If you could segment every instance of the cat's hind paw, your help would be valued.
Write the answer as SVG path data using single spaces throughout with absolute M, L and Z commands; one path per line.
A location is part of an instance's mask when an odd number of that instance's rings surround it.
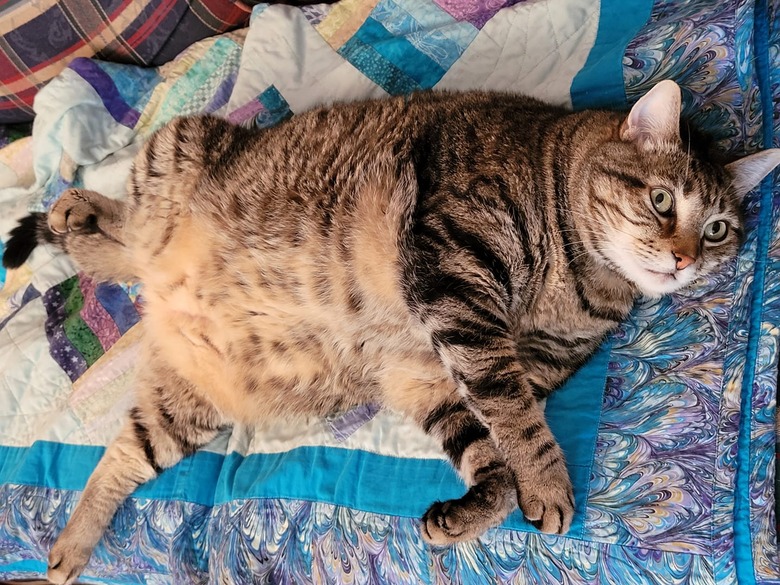
M 69 232 L 80 231 L 96 223 L 97 215 L 97 210 L 89 198 L 89 191 L 77 189 L 67 189 L 54 204 L 48 215 L 48 226 L 55 234 L 65 234 Z
M 85 568 L 88 562 L 92 552 L 92 548 L 86 548 L 76 543 L 71 542 L 67 539 L 60 538 L 55 543 L 49 555 L 48 564 L 47 579 L 52 583 L 56 585 L 69 585 L 75 581 Z

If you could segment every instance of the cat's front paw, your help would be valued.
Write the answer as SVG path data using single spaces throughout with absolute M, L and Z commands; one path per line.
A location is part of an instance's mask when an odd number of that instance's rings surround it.
M 565 534 L 570 528 L 574 513 L 574 501 L 572 485 L 564 461 L 559 461 L 549 469 L 533 478 L 519 483 L 518 492 L 518 503 L 527 520 L 544 533 L 555 534 Z
M 494 464 L 491 471 L 483 472 L 462 498 L 443 502 L 435 502 L 423 516 L 421 526 L 423 538 L 429 543 L 435 545 L 448 545 L 477 538 L 487 530 L 499 525 L 517 505 L 514 476 L 505 464 Z
M 471 534 L 468 529 L 467 518 L 464 518 L 463 510 L 457 501 L 449 501 L 445 502 L 435 502 L 423 516 L 421 529 L 423 537 L 429 544 L 443 546 L 471 538 Z
M 87 191 L 76 189 L 67 189 L 53 206 L 48 215 L 48 226 L 54 233 L 63 234 L 81 230 L 95 222 L 96 218 L 96 209 L 89 199 Z
M 92 547 L 86 547 L 77 539 L 68 538 L 61 535 L 52 548 L 49 555 L 47 577 L 50 582 L 57 585 L 67 585 L 74 582 L 86 567 L 92 552 Z

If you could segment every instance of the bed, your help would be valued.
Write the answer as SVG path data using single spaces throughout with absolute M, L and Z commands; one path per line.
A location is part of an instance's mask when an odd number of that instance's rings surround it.
M 79 581 L 86 583 L 453 583 L 780 584 L 775 503 L 776 404 L 780 294 L 780 187 L 775 174 L 750 195 L 746 208 L 747 236 L 738 260 L 694 290 L 658 300 L 642 300 L 593 358 L 545 405 L 548 420 L 566 453 L 577 502 L 573 528 L 563 537 L 540 534 L 517 513 L 476 541 L 445 548 L 430 547 L 419 537 L 419 518 L 431 501 L 459 496 L 464 488 L 437 446 L 401 416 L 367 406 L 323 419 L 235 428 L 139 490 L 122 506 Z M 542 0 L 513 3 L 499 0 L 344 0 L 332 5 L 254 7 L 248 28 L 203 40 L 157 69 L 77 58 L 36 96 L 33 133 L 0 150 L 0 241 L 27 210 L 46 210 L 68 186 L 82 186 L 121 198 L 131 159 L 148 135 L 176 115 L 211 112 L 240 124 L 264 127 L 322 103 L 406 93 L 423 88 L 488 88 L 526 93 L 564 106 L 625 108 L 661 79 L 673 78 L 683 87 L 684 107 L 695 123 L 714 134 L 725 151 L 737 155 L 780 144 L 780 6 L 768 0 L 691 1 L 647 0 Z M 23 267 L 0 275 L 0 580 L 41 578 L 50 546 L 64 526 L 89 475 L 129 408 L 143 293 L 134 283 L 94 283 L 54 250 L 40 247 Z

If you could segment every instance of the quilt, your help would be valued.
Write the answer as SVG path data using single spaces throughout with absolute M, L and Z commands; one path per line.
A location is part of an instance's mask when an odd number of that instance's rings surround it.
M 426 546 L 419 535 L 419 518 L 431 501 L 459 496 L 465 490 L 438 447 L 400 415 L 367 407 L 325 418 L 233 429 L 138 491 L 120 509 L 80 581 L 87 583 L 479 583 L 780 584 L 775 505 L 775 417 L 780 309 L 780 183 L 771 176 L 747 198 L 747 236 L 737 261 L 696 289 L 657 300 L 643 300 L 594 357 L 546 405 L 547 418 L 566 454 L 577 503 L 573 526 L 566 536 L 541 535 L 517 513 L 478 540 L 446 548 Z M 780 144 L 780 4 L 771 0 L 523 0 L 343 0 L 335 4 L 298 7 L 257 5 L 247 29 L 202 41 L 156 70 L 78 58 L 36 95 L 33 139 L 0 162 L 26 182 L 0 189 L 0 243 L 27 210 L 46 210 L 68 186 L 81 186 L 122 198 L 130 161 L 148 135 L 174 116 L 210 112 L 242 125 L 268 126 L 320 104 L 406 93 L 425 88 L 508 90 L 572 108 L 626 108 L 660 80 L 672 78 L 682 86 L 685 112 L 698 125 L 715 135 L 724 151 L 737 155 Z M 41 247 L 23 267 L 0 275 L 0 579 L 41 577 L 49 548 L 64 526 L 90 474 L 130 406 L 143 292 L 134 283 L 98 284 L 76 271 L 65 255 Z

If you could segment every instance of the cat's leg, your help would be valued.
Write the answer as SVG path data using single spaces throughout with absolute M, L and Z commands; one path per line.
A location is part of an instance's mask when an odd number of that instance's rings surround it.
M 443 364 L 459 384 L 461 396 L 468 407 L 487 428 L 515 477 L 518 503 L 526 518 L 544 532 L 562 534 L 568 531 L 574 514 L 573 490 L 562 451 L 547 425 L 542 407 L 535 397 L 519 357 L 516 343 L 496 306 L 489 298 L 479 298 L 474 287 L 472 297 L 466 299 L 461 291 L 443 292 L 436 288 L 438 280 L 432 277 L 425 284 L 429 289 L 420 289 L 417 299 L 433 299 L 430 304 L 417 302 L 417 310 L 430 333 L 432 342 Z
M 422 518 L 422 535 L 431 544 L 444 545 L 476 538 L 487 530 L 500 524 L 517 506 L 515 482 L 503 456 L 490 436 L 489 430 L 474 414 L 460 397 L 452 380 L 424 381 L 406 378 L 401 371 L 389 376 L 388 384 L 392 384 L 386 402 L 391 408 L 404 412 L 419 424 L 423 430 L 441 442 L 444 451 L 469 488 L 466 494 L 459 499 L 434 503 Z
M 124 202 L 112 199 L 93 191 L 81 189 L 67 189 L 49 211 L 47 218 L 49 228 L 54 235 L 49 241 L 60 245 L 86 273 L 100 280 L 131 280 L 135 278 L 135 272 L 125 244 L 123 232 L 126 218 L 127 207 Z
M 491 437 L 488 428 L 468 409 L 463 401 L 444 403 L 429 413 L 422 422 L 423 429 L 441 440 L 443 448 L 468 487 L 466 494 L 459 499 L 434 503 L 422 518 L 422 528 L 425 539 L 432 544 L 444 545 L 479 537 L 488 529 L 499 525 L 517 506 L 516 492 L 513 475 Z
M 547 425 L 542 409 L 525 377 L 514 340 L 508 335 L 491 336 L 486 332 L 480 332 L 480 343 L 474 343 L 469 335 L 435 336 L 439 352 L 444 362 L 449 365 L 455 378 L 461 382 L 465 401 L 469 407 L 490 430 L 490 435 L 504 455 L 508 466 L 514 474 L 517 486 L 517 501 L 526 518 L 544 532 L 562 534 L 568 532 L 574 513 L 573 490 L 562 451 Z
M 188 383 L 169 371 L 161 375 L 160 370 L 146 369 L 147 374 L 139 373 L 139 393 L 136 407 L 131 410 L 129 419 L 115 440 L 110 444 L 91 477 L 69 521 L 50 551 L 47 578 L 55 584 L 73 583 L 85 567 L 95 547 L 110 523 L 119 506 L 138 486 L 156 477 L 161 470 L 172 466 L 214 438 L 224 421 L 214 408 L 196 395 Z

